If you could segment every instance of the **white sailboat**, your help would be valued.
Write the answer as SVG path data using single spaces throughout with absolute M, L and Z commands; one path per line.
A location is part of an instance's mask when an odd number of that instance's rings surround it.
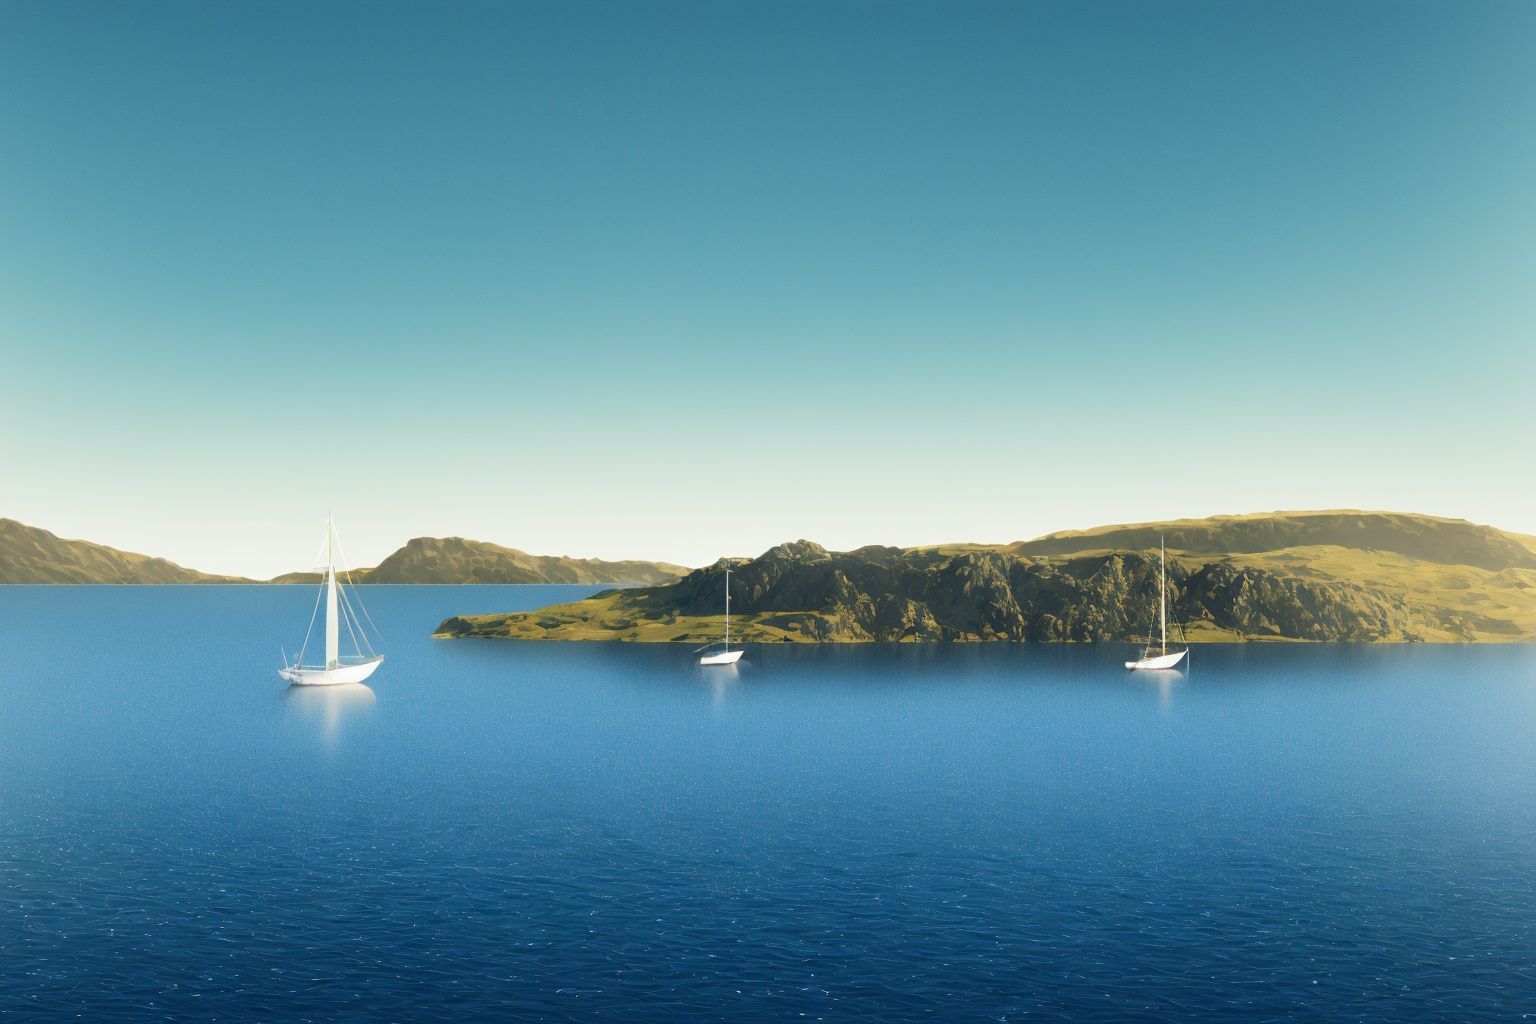
M 725 571 L 725 615 L 724 638 L 721 648 L 717 650 L 705 649 L 699 660 L 699 665 L 728 665 L 735 664 L 743 656 L 744 650 L 731 650 L 729 634 L 730 588 L 729 582 L 730 572 L 728 567 Z
M 383 660 L 383 656 L 375 653 L 362 626 L 365 619 L 372 625 L 364 608 L 361 620 L 351 604 L 355 598 L 359 609 L 362 605 L 354 590 L 350 599 L 337 578 L 335 551 L 337 545 L 333 520 L 328 516 L 325 544 L 326 560 L 325 576 L 303 645 L 291 665 L 286 663 L 278 672 L 282 678 L 297 686 L 323 686 L 360 683 L 371 675 Z M 305 666 L 303 662 L 322 595 L 325 602 L 325 651 L 323 664 Z M 345 626 L 356 654 L 344 657 L 340 654 L 340 633 Z
M 1147 643 L 1139 660 L 1125 662 L 1126 670 L 1166 670 L 1178 668 L 1188 656 L 1188 647 L 1169 653 L 1167 639 L 1167 588 L 1165 547 L 1160 538 L 1159 629 L 1159 644 Z

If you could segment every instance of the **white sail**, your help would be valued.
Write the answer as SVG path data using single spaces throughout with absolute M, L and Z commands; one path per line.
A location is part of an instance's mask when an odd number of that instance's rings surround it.
M 336 668 L 339 662 L 339 637 L 338 604 L 334 554 L 334 528 L 332 520 L 328 516 L 327 529 L 327 556 L 325 642 L 325 666 L 328 670 Z
M 1159 634 L 1156 654 L 1150 640 L 1140 659 L 1125 662 L 1126 670 L 1164 670 L 1178 668 L 1188 657 L 1188 648 L 1169 654 L 1167 640 L 1167 592 L 1166 549 L 1164 541 L 1160 537 L 1159 610 L 1158 622 Z
M 324 639 L 324 657 L 321 665 L 305 665 L 302 660 L 314 628 L 314 613 L 304 643 L 292 664 L 285 663 L 279 672 L 280 676 L 294 685 L 311 686 L 323 685 L 328 686 L 362 683 L 384 659 L 372 650 L 364 624 L 372 625 L 364 608 L 360 617 L 357 610 L 363 608 L 354 589 L 349 599 L 337 575 L 337 541 L 333 521 L 328 517 L 325 545 L 326 562 L 321 594 L 325 602 Z M 342 657 L 340 649 L 340 635 L 344 620 L 353 646 L 357 648 L 355 656 Z M 318 612 L 319 596 L 314 611 Z
M 700 665 L 728 665 L 736 663 L 741 657 L 744 652 L 739 650 L 735 651 L 730 650 L 729 627 L 730 601 L 730 571 L 728 567 L 725 571 L 725 618 L 723 650 L 704 654 L 700 659 Z
M 1160 582 L 1159 586 L 1160 598 L 1159 618 L 1160 630 L 1161 654 L 1167 656 L 1166 589 L 1166 553 L 1164 540 L 1160 536 Z

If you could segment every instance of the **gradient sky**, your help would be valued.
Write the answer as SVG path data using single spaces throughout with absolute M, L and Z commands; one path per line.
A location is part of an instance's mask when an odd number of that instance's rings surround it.
M 0 515 L 205 569 L 264 577 L 308 564 L 331 506 L 354 564 L 372 564 L 410 536 L 459 534 L 547 553 L 703 562 L 804 535 L 833 547 L 1015 539 L 1109 522 L 1294 508 L 1369 507 L 1457 516 L 1536 534 L 1536 4 L 1520 2 L 678 3 L 0 3 Z

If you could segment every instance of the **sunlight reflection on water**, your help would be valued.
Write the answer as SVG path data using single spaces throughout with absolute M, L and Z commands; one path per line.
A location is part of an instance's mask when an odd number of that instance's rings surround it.
M 357 721 L 372 712 L 376 704 L 376 695 L 370 687 L 362 683 L 352 683 L 327 686 L 308 686 L 293 684 L 282 691 L 286 705 L 301 718 L 319 725 L 321 737 L 332 746 L 339 740 L 343 723 L 347 721 Z

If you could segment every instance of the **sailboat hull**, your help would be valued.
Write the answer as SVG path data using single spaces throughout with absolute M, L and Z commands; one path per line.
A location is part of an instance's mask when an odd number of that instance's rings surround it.
M 1189 652 L 1185 650 L 1169 654 L 1132 661 L 1125 662 L 1125 669 L 1130 670 L 1168 670 L 1180 667 Z
M 360 683 L 369 677 L 383 660 L 383 655 L 362 662 L 351 664 L 343 664 L 333 668 L 293 666 L 280 669 L 279 675 L 293 685 L 306 686 L 328 686 Z
M 701 665 L 724 665 L 735 664 L 742 656 L 745 651 L 739 650 L 707 654 L 701 657 L 699 663 Z

